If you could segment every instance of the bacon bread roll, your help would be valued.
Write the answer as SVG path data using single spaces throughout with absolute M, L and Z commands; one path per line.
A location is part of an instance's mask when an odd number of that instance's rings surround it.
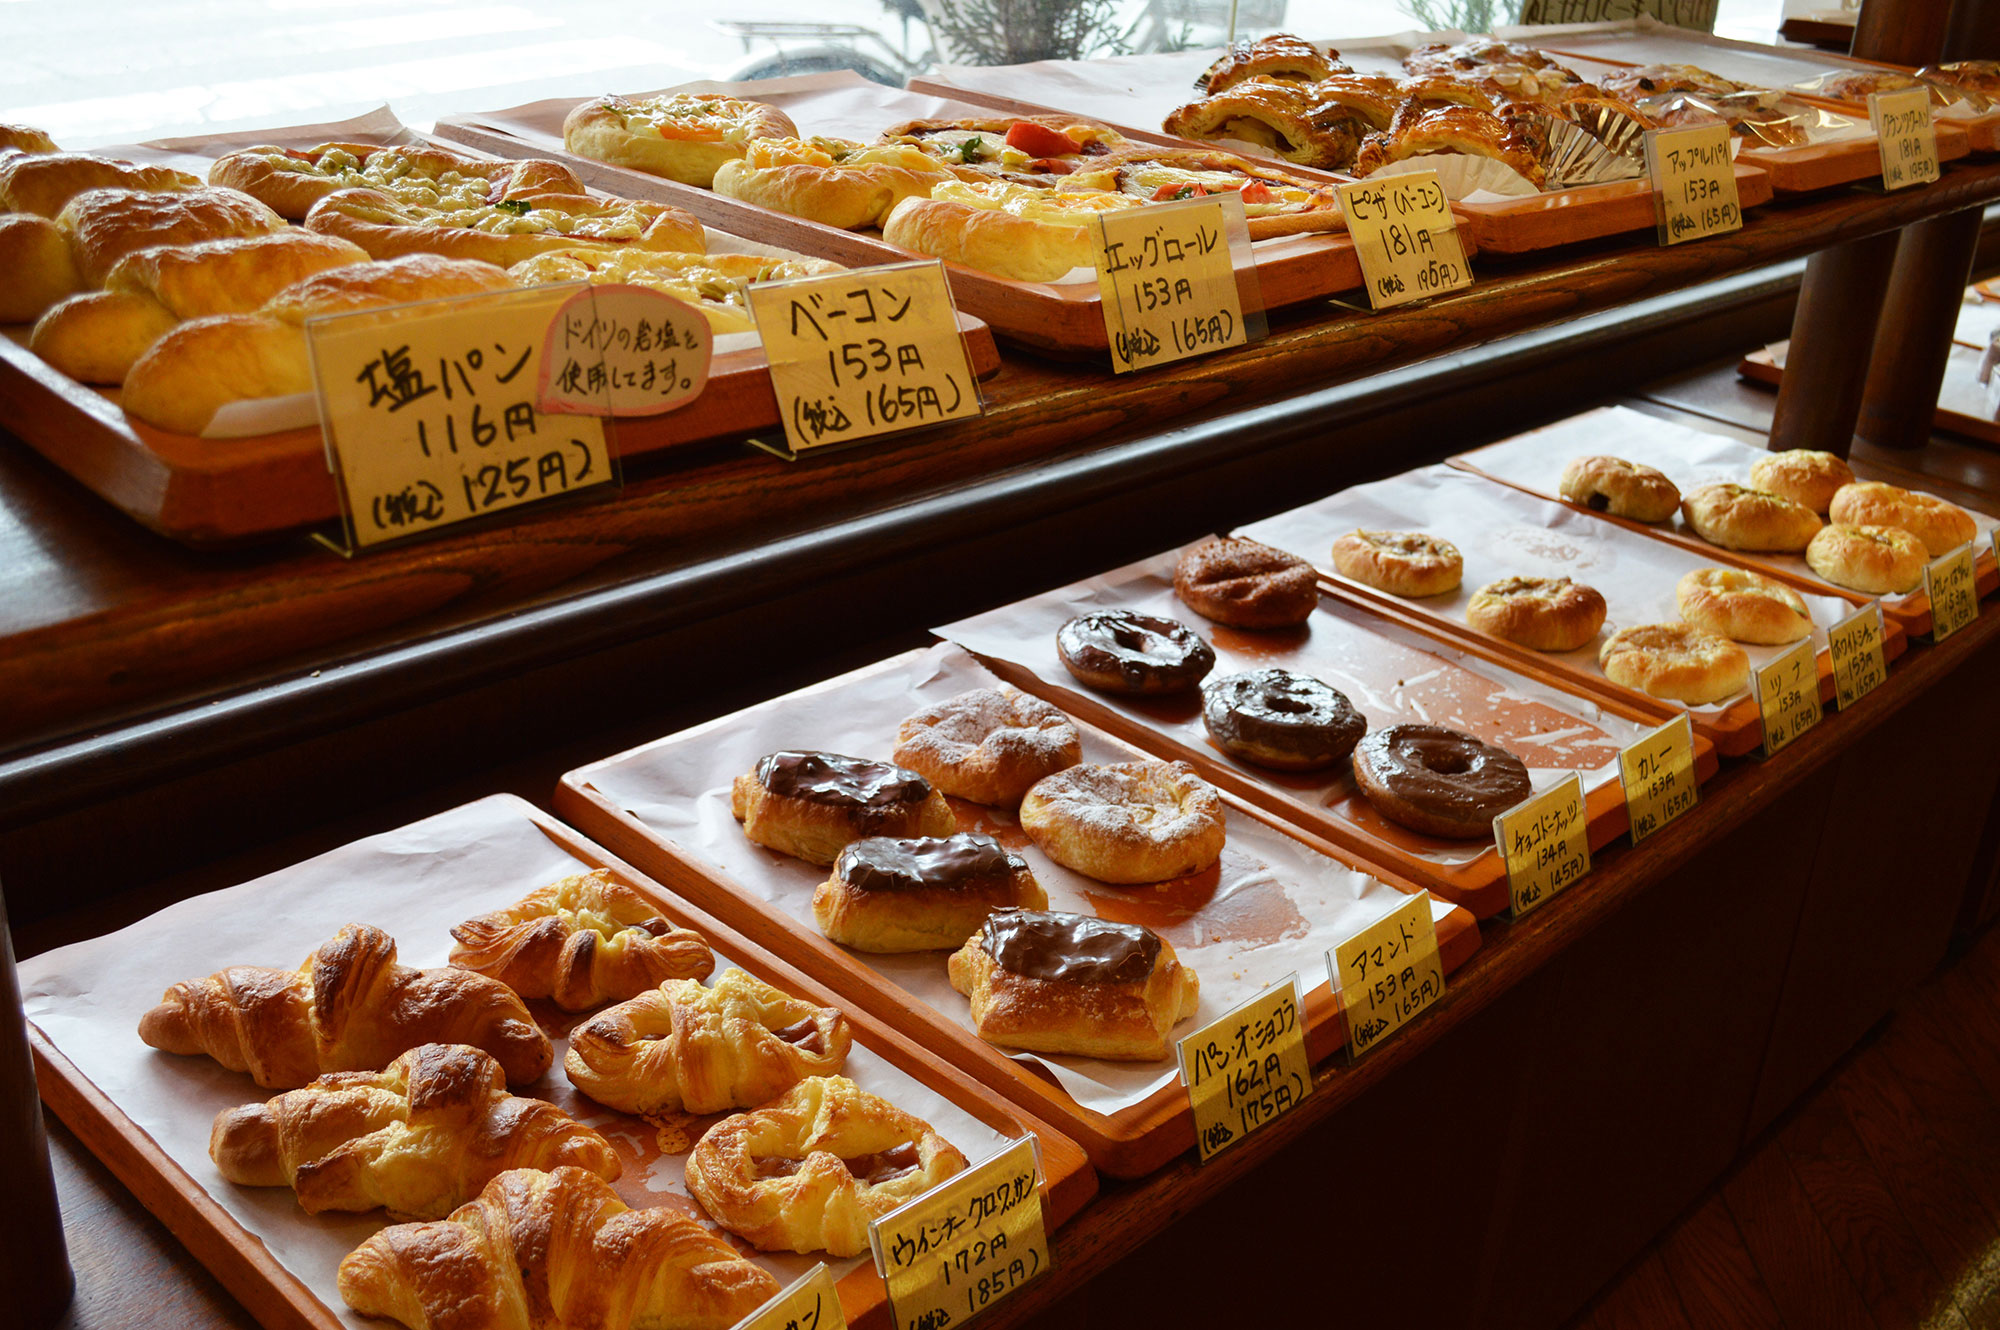
M 586 188 L 567 166 L 545 160 L 508 161 L 474 157 L 430 144 L 390 146 L 333 142 L 302 150 L 259 145 L 218 157 L 208 172 L 209 183 L 241 190 L 261 200 L 291 220 L 302 220 L 320 199 L 345 188 L 371 188 L 404 203 L 431 208 L 467 208 L 546 193 L 585 195 Z
M 753 284 L 845 271 L 844 265 L 812 258 L 785 259 L 738 253 L 695 254 L 646 250 L 563 249 L 544 253 L 508 268 L 509 274 L 523 287 L 585 280 L 595 284 L 632 284 L 660 292 L 699 308 L 714 335 L 756 331 L 748 307 L 746 291 Z
M 349 188 L 330 193 L 313 206 L 304 223 L 307 229 L 352 241 L 372 257 L 382 259 L 421 253 L 476 260 L 506 267 L 548 251 L 572 248 L 636 249 L 701 253 L 705 248 L 705 231 L 690 213 L 663 204 L 550 193 L 521 196 L 496 203 L 456 206 L 456 199 L 443 199 L 436 205 L 401 201 L 375 188 Z
M 1238 40 L 1196 79 L 1195 86 L 1203 95 L 1212 97 L 1249 79 L 1265 79 L 1312 83 L 1348 68 L 1334 57 L 1336 52 L 1323 53 L 1311 42 L 1292 34 L 1278 33 L 1251 40 Z
M 1094 267 L 1095 250 L 1090 223 L 1095 214 L 1144 206 L 1134 195 L 1099 190 L 1087 192 L 1052 191 L 1006 182 L 968 183 L 953 179 L 935 186 L 928 197 L 906 197 L 883 222 L 883 236 L 889 243 L 1019 281 L 1053 282 L 1075 269 Z
M 782 110 L 761 102 L 716 94 L 675 93 L 643 98 L 600 97 L 579 104 L 566 116 L 563 128 L 564 148 L 585 157 L 707 189 L 724 163 L 742 158 L 753 140 L 795 138 L 799 129 Z
M 934 189 L 958 178 L 920 147 L 901 143 L 869 146 L 841 139 L 779 137 L 756 140 L 747 146 L 742 156 L 724 163 L 715 173 L 713 188 L 719 194 L 842 229 L 880 226 L 902 202 L 929 196 Z

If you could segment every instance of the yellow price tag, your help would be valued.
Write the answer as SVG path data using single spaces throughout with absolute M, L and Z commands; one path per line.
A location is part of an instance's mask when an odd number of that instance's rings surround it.
M 1683 714 L 1619 752 L 1621 778 L 1626 798 L 1632 843 L 1636 845 L 1696 805 L 1698 797 L 1690 716 Z
M 1340 995 L 1347 1022 L 1347 1044 L 1351 1058 L 1360 1057 L 1444 996 L 1445 984 L 1429 893 L 1418 891 L 1380 920 L 1329 950 L 1327 960 L 1334 988 Z
M 1379 310 L 1469 286 L 1473 279 L 1447 198 L 1434 169 L 1380 176 L 1336 188 L 1352 236 L 1372 307 Z
M 823 1262 L 735 1325 L 732 1330 L 846 1330 L 844 1314 L 831 1274 Z
M 1942 642 L 1974 620 L 1978 612 L 1973 546 L 1968 543 L 1927 564 L 1925 572 L 1925 589 L 1931 604 L 1933 643 Z
M 1645 136 L 1647 166 L 1652 183 L 1660 245 L 1670 245 L 1741 229 L 1742 215 L 1733 167 L 1732 130 L 1721 122 L 1668 130 L 1648 130 Z
M 1935 130 L 1931 117 L 1931 90 L 1925 86 L 1870 94 L 1867 99 L 1870 119 L 1879 141 L 1884 191 L 1936 181 L 1940 176 Z
M 1764 733 L 1763 756 L 1775 755 L 1819 722 L 1822 716 L 1814 641 L 1807 637 L 1755 672 L 1754 685 Z
M 966 1170 L 870 1225 L 870 1241 L 875 1263 L 886 1284 L 896 1330 L 937 1330 L 959 1324 L 1049 1269 L 1034 1138 L 1025 1136 L 983 1163 Z
M 1495 839 L 1507 868 L 1512 917 L 1517 919 L 1543 904 L 1584 876 L 1591 866 L 1585 802 L 1580 774 L 1572 772 L 1566 779 L 1494 819 Z
M 1098 214 L 1096 265 L 1102 307 L 1114 372 L 1123 373 L 1247 343 L 1251 336 L 1236 273 L 1235 249 L 1242 252 L 1247 281 L 1256 280 L 1248 255 L 1248 231 L 1241 200 L 1234 192 L 1216 196 L 1174 201 Z
M 1879 602 L 1871 602 L 1829 630 L 1828 635 L 1838 709 L 1844 710 L 1886 680 L 1885 633 Z
M 306 326 L 323 430 L 353 547 L 364 548 L 533 502 L 612 482 L 616 479 L 601 420 L 589 416 L 544 414 L 538 404 L 545 336 L 558 310 L 580 286 L 568 285 L 443 299 L 313 319 Z
M 1206 1162 L 1218 1152 L 1260 1130 L 1302 1101 L 1312 1088 L 1310 1064 L 1305 1051 L 1302 1016 L 1297 991 L 1297 975 L 1293 974 L 1209 1024 L 1181 1039 L 1177 1046 L 1181 1078 L 1188 1089 L 1194 1113 L 1200 1161 Z
M 983 408 L 940 261 L 924 261 L 753 285 L 745 292 L 765 351 L 787 441 L 794 453 L 980 414 Z

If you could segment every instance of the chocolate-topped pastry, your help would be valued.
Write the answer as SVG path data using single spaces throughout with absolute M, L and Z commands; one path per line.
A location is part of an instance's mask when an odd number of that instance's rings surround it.
M 1428 834 L 1454 839 L 1479 839 L 1492 837 L 1492 819 L 1526 799 L 1533 792 L 1527 768 L 1516 756 L 1472 737 L 1437 725 L 1405 724 L 1369 733 L 1353 750 L 1353 770 L 1357 786 L 1377 810 L 1397 823 Z
M 1146 695 L 1181 692 L 1196 686 L 1215 665 L 1214 653 L 1208 643 L 1179 621 L 1119 609 L 1090 612 L 1067 621 L 1057 632 L 1057 648 L 1063 663 L 1073 676 L 1090 687 L 1109 692 Z
M 881 953 L 944 949 L 958 946 L 996 909 L 1025 906 L 1040 909 L 1048 903 L 1026 860 L 986 835 L 960 833 L 941 838 L 869 838 L 853 842 L 842 851 L 829 878 L 814 891 L 814 920 L 829 939 L 858 950 Z
M 1330 766 L 1347 756 L 1366 731 L 1366 721 L 1343 694 L 1318 679 L 1277 668 L 1269 668 L 1215 679 L 1204 687 L 1203 721 L 1218 745 L 1230 754 L 1250 763 L 1281 770 L 1312 770 Z
M 1200 995 L 1198 977 L 1178 961 L 1172 945 L 1148 929 L 1080 914 L 1017 909 L 996 912 L 949 960 L 949 977 L 954 988 L 968 997 L 976 1033 L 992 1044 L 1044 1053 L 1071 1053 L 1116 1060 L 1154 1061 L 1168 1055 L 1167 1031 L 1196 1012 Z
M 867 836 L 947 836 L 957 825 L 944 798 L 918 773 L 888 763 L 823 752 L 786 750 L 761 757 L 749 774 L 735 778 L 731 794 L 732 812 L 752 841 L 818 865 L 830 865 L 844 845 Z

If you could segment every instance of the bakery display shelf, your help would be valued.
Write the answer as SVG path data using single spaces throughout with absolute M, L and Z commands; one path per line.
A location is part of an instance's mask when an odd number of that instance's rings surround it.
M 1716 703 L 1689 707 L 1611 682 L 1596 663 L 1600 644 L 1620 626 L 1678 620 L 1674 589 L 1684 573 L 1718 562 L 1719 552 L 1705 546 L 1699 556 L 1652 533 L 1598 520 L 1600 515 L 1531 494 L 1472 471 L 1439 465 L 1346 490 L 1314 504 L 1250 525 L 1240 533 L 1311 560 L 1331 594 L 1405 625 L 1424 625 L 1444 636 L 1589 697 L 1664 718 L 1685 710 L 1696 734 L 1707 738 L 1722 756 L 1746 755 L 1763 741 L 1758 704 L 1748 687 Z M 1476 631 L 1464 621 L 1464 603 L 1483 584 L 1510 575 L 1571 578 L 1600 590 L 1609 611 L 1599 635 L 1574 652 L 1539 652 Z M 1463 584 L 1453 592 L 1422 600 L 1399 597 L 1342 577 L 1332 566 L 1332 542 L 1354 529 L 1423 531 L 1451 541 L 1464 556 Z M 1813 619 L 1821 699 L 1831 701 L 1835 692 L 1826 632 L 1867 598 L 1815 587 L 1802 593 Z M 1885 617 L 1885 659 L 1893 660 L 1906 648 L 1906 635 Z M 1785 648 L 1745 645 L 1753 669 L 1780 655 Z
M 157 1102 L 136 1103 L 106 1092 L 80 1067 L 91 1050 L 46 1034 L 35 1022 L 35 977 L 50 972 L 51 961 L 40 957 L 21 968 L 29 1003 L 29 1032 L 42 1099 L 264 1326 L 277 1330 L 353 1330 L 380 1323 L 348 1311 L 330 1291 L 332 1271 L 298 1229 L 338 1229 L 354 1242 L 388 1222 L 381 1214 L 307 1216 L 285 1188 L 233 1188 L 202 1161 L 210 1176 L 199 1178 L 134 1118 L 164 1111 Z M 407 856 L 411 842 L 442 861 L 465 861 L 482 839 L 546 837 L 547 854 L 573 862 L 566 872 L 602 867 L 648 898 L 668 920 L 701 933 L 725 961 L 796 995 L 842 1009 L 876 1076 L 898 1086 L 914 1084 L 992 1134 L 991 1147 L 1032 1133 L 1039 1141 L 1046 1227 L 1052 1232 L 1078 1213 L 1096 1191 L 1096 1178 L 1079 1147 L 1038 1117 L 1015 1107 L 794 968 L 520 798 L 499 794 L 373 840 L 398 844 L 388 853 Z M 651 1124 L 582 1100 L 563 1079 L 561 1033 L 582 1019 L 535 1002 L 536 1017 L 557 1039 L 555 1063 L 540 1083 L 514 1091 L 546 1098 L 559 1089 L 563 1108 L 595 1125 L 620 1156 L 626 1171 L 614 1185 L 627 1205 L 694 1205 L 649 1187 L 645 1170 L 659 1154 Z M 850 1325 L 883 1328 L 892 1324 L 883 1282 L 867 1257 L 834 1264 L 843 1310 Z M 145 1052 L 184 1065 L 191 1085 L 219 1078 L 241 1086 L 237 1102 L 262 1101 L 274 1094 L 203 1059 Z M 325 940 L 275 915 L 268 927 L 273 963 Z M 288 876 L 313 867 L 311 862 L 233 890 L 245 909 Z M 813 1259 L 786 1255 L 767 1262 L 783 1284 L 810 1267 Z M 140 949 L 158 916 L 122 931 Z M 491 909 L 509 904 L 518 896 L 501 887 L 485 892 Z M 404 938 L 403 963 L 422 963 L 417 938 Z M 88 1005 L 91 993 L 65 993 L 60 1001 Z M 366 848 L 363 842 L 323 857 L 328 860 Z M 393 908 L 377 903 L 374 917 L 385 923 Z M 712 1119 L 690 1119 L 692 1138 Z M 125 1022 L 132 1013 L 118 1011 L 101 1019 Z M 974 1146 L 973 1163 L 991 1152 Z
M 561 122 L 584 97 L 546 101 L 501 111 L 441 117 L 435 132 L 444 138 L 504 157 L 544 157 L 561 161 L 589 184 L 610 193 L 672 204 L 734 234 L 855 266 L 926 259 L 927 255 L 889 245 L 876 229 L 849 231 L 646 173 L 585 158 L 564 149 Z M 954 262 L 944 264 L 956 303 L 1014 343 L 1059 356 L 1108 356 L 1108 344 L 1099 286 L 1089 271 L 1052 284 L 1012 280 Z M 833 135 L 872 143 L 887 127 L 910 119 L 989 117 L 994 108 L 958 98 L 895 90 L 845 72 L 738 83 L 702 83 L 660 91 L 722 92 L 765 102 L 787 112 L 805 135 Z M 1343 230 L 1266 238 L 1251 242 L 1260 300 L 1267 310 L 1295 305 L 1360 288 L 1363 281 L 1352 241 Z
M 1975 378 L 1984 351 L 1980 347 L 1955 340 L 1950 345 L 1938 406 L 1932 418 L 1936 429 L 1995 446 L 2000 446 L 2000 419 L 1947 405 L 1956 402 L 1968 408 L 1980 406 L 1986 388 Z M 1767 348 L 1752 352 L 1739 361 L 1738 372 L 1745 379 L 1773 387 L 1782 384 L 1784 371 L 1773 352 Z
M 831 943 L 813 923 L 809 900 L 828 872 L 750 843 L 729 813 L 729 784 L 764 752 L 852 743 L 836 750 L 879 758 L 893 749 L 897 725 L 914 707 L 1000 681 L 964 652 L 942 645 L 897 657 L 567 773 L 554 794 L 557 812 L 669 887 L 825 982 L 844 997 L 1060 1129 L 1083 1147 L 1097 1170 L 1121 1178 L 1143 1177 L 1194 1146 L 1193 1112 L 1170 1053 L 1161 1063 L 1102 1063 L 1065 1058 L 1081 1089 L 1075 1094 L 1051 1074 L 976 1037 L 963 999 L 943 985 L 944 952 L 872 956 Z M 1150 887 L 1105 886 L 1059 867 L 1033 847 L 1009 812 L 951 800 L 961 828 L 989 833 L 1029 860 L 1054 909 L 1076 909 L 1153 928 L 1167 938 L 1202 981 L 1202 1010 L 1168 1034 L 1178 1038 L 1295 970 L 1300 974 L 1307 1054 L 1317 1064 L 1344 1044 L 1344 1021 L 1326 979 L 1323 953 L 1418 886 L 1292 826 L 1224 790 L 1230 837 L 1218 866 Z M 1479 928 L 1469 912 L 1436 899 L 1432 907 L 1447 973 L 1479 948 Z M 1131 762 L 1149 756 L 1078 717 L 1085 762 Z
M 1560 505 L 1560 472 L 1571 458 L 1605 452 L 1662 471 L 1684 491 L 1713 480 L 1749 484 L 1751 466 L 1769 453 L 1765 449 L 1671 423 L 1622 407 L 1603 408 L 1453 457 L 1448 465 Z M 1857 605 L 1877 598 L 1830 583 L 1814 572 L 1801 555 L 1726 550 L 1708 543 L 1692 531 L 1678 511 L 1667 523 L 1651 525 L 1590 511 L 1591 518 L 1699 553 L 1704 559 L 1749 568 L 1784 580 L 1803 592 L 1845 599 Z M 1931 626 L 1930 600 L 1921 588 L 1908 594 L 1879 596 L 1892 648 L 1900 635 L 1927 635 Z M 1974 545 L 1976 587 L 1982 599 L 2000 589 L 2000 567 L 1994 557 L 1990 533 L 2000 518 L 1967 506 L 1977 529 Z

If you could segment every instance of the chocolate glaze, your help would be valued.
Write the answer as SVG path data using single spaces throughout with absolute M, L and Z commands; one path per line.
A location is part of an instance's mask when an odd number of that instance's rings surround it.
M 870 809 L 886 809 L 923 803 L 931 793 L 930 783 L 916 773 L 893 764 L 822 752 L 781 751 L 761 757 L 755 769 L 756 778 L 771 794 L 842 807 Z
M 999 967 L 1022 977 L 1095 984 L 1143 982 L 1152 973 L 1163 944 L 1155 933 L 1141 926 L 1116 923 L 1082 914 L 1010 909 L 994 912 L 982 925 L 981 946 Z
M 900 892 L 930 888 L 952 890 L 985 883 L 1005 882 L 1028 867 L 1024 859 L 1009 852 L 990 836 L 960 832 L 946 838 L 907 838 L 873 837 L 851 843 L 842 852 L 835 866 L 834 875 L 849 888 L 866 891 Z
M 869 1185 L 879 1185 L 913 1171 L 921 1165 L 920 1153 L 915 1145 L 906 1143 L 888 1150 L 840 1160 L 856 1181 Z M 812 1156 L 808 1155 L 806 1160 L 774 1156 L 760 1157 L 755 1160 L 755 1176 L 760 1180 L 792 1176 L 797 1173 Z
M 1120 610 L 1103 610 L 1079 616 L 1064 623 L 1057 633 L 1058 651 L 1066 666 L 1080 676 L 1116 673 L 1125 692 L 1176 692 L 1196 685 L 1213 667 L 1216 657 L 1208 644 L 1179 621 Z
M 1215 679 L 1205 687 L 1203 717 L 1206 726 L 1227 751 L 1253 762 L 1259 758 L 1241 749 L 1245 746 L 1277 750 L 1294 759 L 1286 764 L 1296 770 L 1330 765 L 1349 754 L 1366 731 L 1366 721 L 1342 693 L 1317 679 L 1277 668 L 1269 668 Z
M 1526 766 L 1511 753 L 1442 726 L 1406 724 L 1370 733 L 1357 745 L 1353 756 L 1358 767 L 1365 763 L 1371 778 L 1395 798 L 1454 819 L 1486 819 L 1508 810 L 1533 792 Z

